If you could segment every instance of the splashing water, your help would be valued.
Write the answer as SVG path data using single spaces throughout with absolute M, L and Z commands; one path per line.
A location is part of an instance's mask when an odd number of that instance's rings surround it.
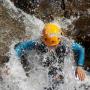
M 2 74 L 0 74 L 3 77 L 0 80 L 0 90 L 46 90 L 46 88 L 46 87 L 50 87 L 50 84 L 51 86 L 53 82 L 52 81 L 48 76 L 49 69 L 44 67 L 40 65 L 40 55 L 39 57 L 36 53 L 35 55 L 35 51 L 31 51 L 27 58 L 28 58 L 29 62 L 30 62 L 30 66 L 31 70 L 29 72 L 29 76 L 27 77 L 20 60 L 21 59 L 17 57 L 15 52 L 14 47 L 17 41 L 14 41 L 10 47 L 10 49 L 9 53 L 10 59 L 8 63 L 6 63 L 6 67 L 1 68 L 2 72 Z M 3 0 L 2 4 L 6 9 L 10 16 L 11 17 L 19 22 L 22 22 L 24 24 L 26 32 L 25 34 L 28 35 L 28 34 L 32 36 L 31 39 L 36 39 L 40 38 L 41 32 L 43 28 L 44 24 L 41 20 L 38 19 L 33 16 L 31 16 L 25 13 L 21 10 L 17 8 L 8 0 Z M 73 53 L 74 52 L 70 51 L 70 54 L 65 57 L 64 62 L 64 67 L 63 72 L 64 78 L 64 82 L 63 84 L 59 84 L 58 88 L 52 89 L 47 89 L 48 90 L 90 90 L 90 79 L 87 73 L 87 77 L 85 81 L 81 81 L 76 78 L 74 73 L 76 66 L 75 68 L 74 62 Z M 73 21 L 65 19 L 64 22 L 63 19 L 58 18 L 57 20 L 56 18 L 54 22 L 58 23 L 63 28 L 67 28 L 67 24 L 69 24 Z M 67 47 L 71 48 L 71 46 L 72 40 L 67 39 L 66 37 L 62 37 L 66 46 Z M 43 57 L 43 61 L 46 58 L 47 54 L 46 53 Z M 4 70 L 8 71 L 5 74 Z M 60 23 L 60 19 L 62 22 L 63 23 Z M 49 58 L 51 58 L 50 55 Z M 57 62 L 56 64 L 58 64 Z

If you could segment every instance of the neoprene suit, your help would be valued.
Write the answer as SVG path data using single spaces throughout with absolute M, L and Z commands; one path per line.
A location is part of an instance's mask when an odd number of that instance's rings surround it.
M 26 50 L 30 50 L 34 49 L 37 45 L 37 42 L 29 40 L 19 43 L 15 46 L 15 50 L 18 56 L 21 57 L 24 53 Z M 79 44 L 75 42 L 72 44 L 72 50 L 76 53 L 78 54 L 78 60 L 77 64 L 81 66 L 85 65 L 84 64 L 85 52 L 85 51 L 83 47 Z M 41 46 L 41 48 L 42 48 L 42 47 Z

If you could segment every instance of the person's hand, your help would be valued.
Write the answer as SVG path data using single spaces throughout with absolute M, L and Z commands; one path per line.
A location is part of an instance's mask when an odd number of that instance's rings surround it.
M 80 81 L 81 79 L 81 81 L 85 79 L 85 71 L 81 68 L 83 67 L 78 66 L 76 69 L 75 74 L 77 78 L 77 75 Z

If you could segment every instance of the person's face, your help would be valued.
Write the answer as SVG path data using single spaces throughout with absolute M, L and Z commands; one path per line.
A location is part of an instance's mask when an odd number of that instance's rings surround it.
M 45 45 L 47 45 L 49 47 L 55 47 L 61 42 L 61 38 L 57 36 L 52 36 L 48 37 L 47 35 L 43 37 L 42 35 L 42 39 Z
M 42 35 L 42 39 L 45 45 L 47 45 L 49 47 L 56 47 L 61 41 L 62 31 L 60 29 L 59 33 L 57 30 L 53 32 L 48 30 L 44 31 L 46 30 L 43 30 Z

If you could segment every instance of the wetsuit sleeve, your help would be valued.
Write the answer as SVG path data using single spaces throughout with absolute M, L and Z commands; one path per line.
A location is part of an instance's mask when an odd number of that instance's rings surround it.
M 72 44 L 72 48 L 75 53 L 78 53 L 78 61 L 77 62 L 78 66 L 83 66 L 84 65 L 85 55 L 85 51 L 84 47 L 83 47 L 79 44 L 75 42 Z
M 17 56 L 21 57 L 24 53 L 26 50 L 31 50 L 35 48 L 36 42 L 32 41 L 23 41 L 25 42 L 21 42 L 15 45 L 15 49 Z

